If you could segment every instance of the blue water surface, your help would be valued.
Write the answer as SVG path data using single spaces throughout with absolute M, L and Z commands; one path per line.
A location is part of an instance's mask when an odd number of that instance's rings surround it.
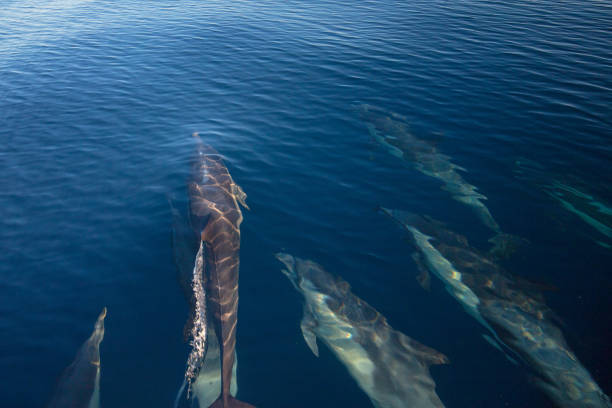
M 375 210 L 379 205 L 430 214 L 468 237 L 473 244 L 485 249 L 490 234 L 468 209 L 452 199 L 437 183 L 376 146 L 352 106 L 364 102 L 405 115 L 415 136 L 436 138 L 439 149 L 468 171 L 464 177 L 488 197 L 487 204 L 504 231 L 526 238 L 530 243 L 505 265 L 512 272 L 558 288 L 545 294 L 547 302 L 564 321 L 563 331 L 571 347 L 604 391 L 612 394 L 610 284 L 612 251 L 594 243 L 592 229 L 532 184 L 514 177 L 515 160 L 522 156 L 538 162 L 556 174 L 573 174 L 603 201 L 612 202 L 612 8 L 609 2 L 592 0 L 428 1 L 272 1 L 2 0 L 0 7 L 0 402 L 1 407 L 41 407 L 49 400 L 58 377 L 89 333 L 102 306 L 109 307 L 102 347 L 101 403 L 103 407 L 170 407 L 181 383 L 188 349 L 182 334 L 188 311 L 172 260 L 170 198 L 184 203 L 193 143 L 190 134 L 197 131 L 224 156 L 230 172 L 248 195 L 242 237 L 238 346 L 240 399 L 264 407 L 366 407 L 372 405 L 339 361 L 324 347 L 318 360 L 305 345 L 300 332 L 301 302 L 272 255 L 281 250 L 319 262 L 351 283 L 354 292 L 384 314 L 394 328 L 447 355 L 452 364 L 431 367 L 438 393 L 446 407 L 547 407 L 553 405 L 530 383 L 527 374 L 482 339 L 480 328 L 435 280 L 430 294 L 417 285 L 411 247 L 400 230 Z

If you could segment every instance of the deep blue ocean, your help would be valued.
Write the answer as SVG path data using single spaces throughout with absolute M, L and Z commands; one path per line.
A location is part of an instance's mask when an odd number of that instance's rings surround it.
M 412 247 L 400 229 L 377 211 L 378 205 L 432 215 L 467 237 L 475 247 L 486 249 L 490 234 L 467 207 L 451 198 L 438 181 L 421 173 L 376 145 L 353 107 L 364 102 L 405 116 L 413 135 L 435 139 L 437 148 L 467 170 L 463 177 L 489 199 L 485 203 L 504 231 L 529 241 L 503 265 L 509 272 L 556 287 L 544 294 L 548 305 L 563 319 L 562 330 L 569 345 L 606 394 L 612 394 L 612 250 L 606 246 L 611 240 L 548 195 L 540 179 L 516 177 L 518 160 L 536 162 L 544 176 L 574 180 L 573 186 L 609 206 L 612 200 L 612 3 L 594 0 L 424 1 L 273 1 L 0 0 L 0 406 L 10 408 L 43 407 L 52 394 L 58 377 L 91 332 L 98 311 L 107 306 L 106 334 L 101 346 L 101 407 L 171 407 L 183 377 L 188 349 L 182 335 L 189 308 L 177 280 L 171 245 L 172 216 L 168 200 L 185 203 L 195 131 L 222 154 L 234 179 L 248 195 L 242 230 L 238 340 L 238 386 L 240 399 L 262 407 L 368 407 L 373 405 L 327 347 L 315 358 L 300 334 L 301 298 L 286 279 L 274 254 L 280 250 L 314 260 L 349 282 L 354 292 L 387 318 L 392 327 L 448 356 L 451 363 L 430 368 L 445 407 L 553 407 L 541 390 L 531 386 L 526 370 L 513 364 L 481 338 L 482 329 L 434 278 L 430 293 L 418 286 Z

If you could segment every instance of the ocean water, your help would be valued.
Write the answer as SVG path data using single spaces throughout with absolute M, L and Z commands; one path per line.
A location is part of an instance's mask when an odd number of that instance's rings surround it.
M 607 237 L 547 193 L 547 185 L 561 179 L 607 206 L 612 202 L 612 8 L 607 1 L 341 1 L 271 1 L 1 0 L 0 5 L 0 402 L 1 407 L 41 407 L 50 399 L 58 377 L 90 333 L 99 310 L 107 306 L 106 335 L 101 347 L 101 403 L 103 407 L 170 407 L 182 382 L 188 350 L 182 336 L 189 309 L 178 283 L 172 257 L 170 199 L 185 203 L 194 131 L 222 154 L 234 179 L 248 195 L 242 231 L 238 349 L 239 398 L 262 407 L 367 407 L 372 405 L 339 361 L 324 346 L 318 359 L 308 350 L 300 332 L 301 300 L 282 273 L 274 254 L 281 250 L 316 261 L 351 283 L 354 293 L 379 310 L 394 328 L 448 356 L 451 363 L 430 369 L 445 407 L 549 407 L 553 404 L 531 384 L 525 369 L 515 366 L 481 338 L 481 330 L 434 278 L 430 293 L 418 287 L 411 246 L 397 226 L 377 212 L 378 205 L 435 216 L 485 250 L 490 233 L 467 207 L 452 199 L 439 183 L 378 147 L 353 107 L 364 102 L 404 116 L 414 136 L 432 139 L 441 151 L 467 170 L 463 177 L 489 199 L 485 203 L 504 231 L 530 241 L 503 264 L 508 271 L 557 288 L 544 294 L 548 305 L 561 317 L 568 344 L 604 391 L 612 394 L 610 307 L 612 251 L 605 246 Z M 536 164 L 539 177 L 517 177 L 517 159 Z

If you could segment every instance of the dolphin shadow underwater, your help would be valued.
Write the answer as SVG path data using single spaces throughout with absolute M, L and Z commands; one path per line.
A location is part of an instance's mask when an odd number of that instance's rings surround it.
M 100 404 L 100 356 L 99 347 L 104 337 L 104 322 L 107 312 L 106 308 L 103 308 L 96 321 L 93 332 L 90 336 L 80 348 L 74 360 L 65 370 L 59 380 L 53 396 L 46 408 L 99 408 Z
M 558 325 L 560 320 L 545 303 L 541 290 L 549 288 L 544 285 L 531 282 L 503 270 L 490 255 L 482 253 L 470 246 L 466 238 L 445 228 L 444 224 L 431 218 L 402 211 L 382 208 L 382 212 L 389 216 L 410 233 L 412 241 L 418 252 L 415 257 L 422 271 L 428 270 L 442 281 L 449 293 L 463 306 L 464 310 L 485 327 L 494 338 L 485 336 L 486 340 L 504 353 L 513 362 L 515 356 L 532 373 L 531 377 L 536 385 L 558 406 L 564 408 L 611 408 L 611 402 L 568 346 Z
M 443 408 L 444 406 L 435 391 L 435 383 L 428 370 L 431 365 L 448 363 L 447 357 L 441 353 L 418 342 L 391 327 L 383 316 L 364 301 L 352 293 L 349 284 L 339 277 L 331 275 L 315 262 L 294 257 L 285 253 L 280 253 L 275 256 L 285 267 L 282 271 L 289 279 L 296 290 L 303 295 L 303 318 L 301 322 L 302 334 L 308 346 L 314 354 L 318 356 L 317 339 L 321 340 L 344 365 L 363 391 L 367 394 L 374 406 L 378 408 Z

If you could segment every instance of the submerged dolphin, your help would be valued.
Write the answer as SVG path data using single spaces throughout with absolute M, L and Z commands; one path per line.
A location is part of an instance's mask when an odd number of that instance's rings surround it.
M 429 365 L 448 363 L 448 359 L 442 354 L 424 345 L 393 329 L 382 315 L 365 302 L 353 294 L 347 282 L 324 271 L 321 266 L 311 261 L 299 259 L 284 253 L 278 253 L 277 258 L 287 267 L 282 272 L 287 276 L 294 286 L 304 297 L 304 307 L 301 328 L 305 341 L 314 354 L 318 356 L 317 338 L 324 342 L 335 355 L 348 369 L 350 374 L 369 397 L 376 408 L 440 408 L 444 406 L 435 392 L 435 383 L 430 375 Z
M 169 199 L 171 207 L 173 221 L 172 230 L 172 236 L 173 256 L 177 270 L 180 284 L 193 309 L 195 305 L 192 283 L 192 275 L 199 237 L 193 231 L 188 221 Z M 220 350 L 215 330 L 213 325 L 209 320 L 206 326 L 209 332 L 207 339 L 207 351 L 196 378 L 191 385 L 191 392 L 197 399 L 200 408 L 206 408 L 213 404 L 221 392 Z M 238 387 L 236 375 L 237 365 L 237 360 L 235 356 L 230 390 L 232 397 L 236 395 Z M 186 338 L 192 330 L 192 317 L 186 328 Z M 174 405 L 178 407 L 184 390 L 182 388 Z M 192 310 L 192 315 L 196 312 Z
M 536 383 L 560 408 L 596 408 L 611 407 L 610 401 L 575 355 L 569 348 L 560 330 L 555 323 L 556 315 L 545 305 L 543 297 L 538 291 L 543 285 L 535 284 L 508 274 L 489 257 L 470 247 L 465 237 L 446 230 L 441 223 L 430 218 L 396 210 L 381 209 L 410 233 L 425 266 L 444 283 L 449 293 L 475 318 L 493 334 L 497 341 L 496 346 L 504 351 L 509 350 L 537 374 Z
M 592 239 L 599 245 L 608 249 L 612 248 L 612 207 L 601 199 L 572 185 L 575 184 L 580 185 L 585 183 L 574 179 L 574 183 L 558 180 L 566 177 L 557 176 L 549 174 L 539 163 L 526 159 L 520 159 L 515 162 L 516 167 L 515 172 L 517 178 L 530 180 L 536 184 L 549 196 L 561 204 L 564 209 L 574 214 L 582 221 L 600 234 Z
M 221 359 L 221 392 L 219 398 L 210 406 L 216 408 L 230 408 L 253 407 L 236 399 L 230 394 L 235 357 L 238 299 L 238 285 L 240 238 L 240 225 L 243 219 L 239 203 L 248 209 L 245 202 L 246 195 L 239 186 L 235 184 L 220 156 L 213 148 L 202 143 L 198 135 L 194 135 L 198 142 L 196 156 L 192 166 L 192 176 L 189 187 L 191 225 L 199 238 L 199 246 L 195 261 L 192 285 L 194 296 L 193 326 L 191 331 L 193 351 L 189 358 L 186 378 L 190 385 L 202 365 L 206 353 L 208 328 L 207 322 L 212 320 L 220 349 Z
M 89 338 L 80 348 L 73 362 L 65 370 L 60 379 L 53 397 L 47 408 L 98 408 L 100 405 L 99 386 L 100 382 L 100 361 L 99 346 L 104 336 L 104 321 L 107 311 L 105 307 L 98 317 L 94 327 L 94 330 Z
M 359 115 L 366 125 L 373 139 L 381 145 L 391 154 L 411 164 L 419 172 L 439 180 L 444 184 L 443 189 L 449 192 L 454 199 L 470 207 L 485 226 L 496 234 L 491 240 L 494 245 L 493 252 L 499 255 L 504 255 L 513 250 L 520 240 L 503 232 L 483 201 L 487 199 L 484 195 L 478 192 L 477 188 L 465 181 L 458 171 L 466 171 L 465 169 L 452 163 L 450 157 L 439 152 L 435 145 L 425 140 L 416 137 L 411 133 L 404 117 L 395 113 L 386 111 L 380 108 L 364 104 L 357 107 Z

